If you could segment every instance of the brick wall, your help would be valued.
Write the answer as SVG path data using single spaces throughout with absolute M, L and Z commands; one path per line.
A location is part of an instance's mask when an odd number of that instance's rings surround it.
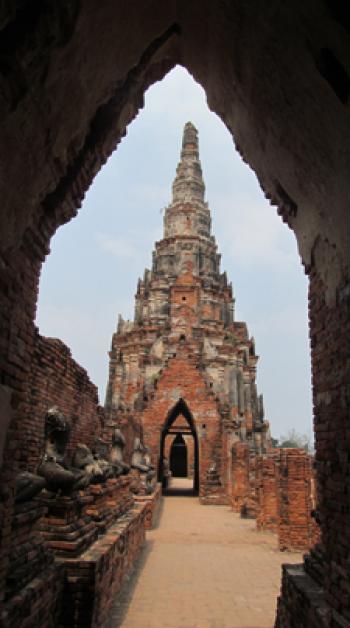
M 279 546 L 281 550 L 298 549 L 310 549 L 314 541 L 314 523 L 311 516 L 312 506 L 312 486 L 311 482 L 312 468 L 312 459 L 307 453 L 299 449 L 281 449 L 280 453 L 278 474 L 279 494 L 279 513 L 278 528 Z
M 68 454 L 73 452 L 77 442 L 83 442 L 89 446 L 93 444 L 94 438 L 102 434 L 103 420 L 103 409 L 99 406 L 97 388 L 91 381 L 85 369 L 75 362 L 68 347 L 58 339 L 45 338 L 36 333 L 29 380 L 28 414 L 24 417 L 22 425 L 23 442 L 20 461 L 22 466 L 32 471 L 36 469 L 43 451 L 45 414 L 51 406 L 58 405 L 71 425 L 71 434 L 67 449 Z
M 279 548 L 283 550 L 298 549 L 302 550 L 309 549 L 319 540 L 319 529 L 312 514 L 315 507 L 315 480 L 313 466 L 313 458 L 301 449 L 276 449 L 268 454 L 260 455 L 252 455 L 244 443 L 236 443 L 232 449 L 232 509 L 244 515 L 248 511 L 249 516 L 256 516 L 257 530 L 270 530 L 277 533 Z

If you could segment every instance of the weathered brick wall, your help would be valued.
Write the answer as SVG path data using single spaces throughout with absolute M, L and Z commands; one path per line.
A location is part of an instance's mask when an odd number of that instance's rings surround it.
M 222 483 L 218 490 L 221 494 L 227 495 L 226 477 L 227 471 L 227 462 L 222 455 L 222 451 L 226 451 L 222 448 L 223 436 L 220 416 L 215 398 L 208 388 L 200 372 L 195 365 L 195 360 L 184 352 L 184 354 L 171 359 L 158 380 L 154 397 L 142 414 L 142 422 L 145 441 L 150 448 L 152 453 L 153 464 L 157 466 L 160 453 L 161 432 L 169 414 L 180 398 L 184 399 L 192 415 L 198 436 L 199 446 L 199 467 L 200 495 L 203 495 L 206 478 L 206 473 L 216 459 L 218 466 L 218 470 Z
M 32 471 L 36 469 L 43 451 L 45 414 L 51 406 L 56 405 L 61 409 L 71 426 L 71 434 L 67 449 L 67 454 L 72 453 L 77 443 L 82 442 L 91 447 L 96 436 L 101 435 L 103 424 L 103 410 L 98 403 L 98 393 L 97 388 L 91 381 L 86 371 L 74 360 L 68 347 L 58 339 L 45 338 L 36 333 L 29 378 L 29 385 L 28 412 L 24 418 L 21 426 L 23 442 L 20 460 L 22 466 Z
M 246 443 L 238 442 L 232 446 L 232 461 L 231 476 L 232 480 L 231 495 L 231 503 L 232 509 L 236 512 L 241 512 L 242 507 L 245 503 L 249 492 L 249 448 Z
M 349 509 L 349 497 L 350 403 L 349 375 L 350 335 L 350 284 L 345 281 L 338 288 L 336 300 L 326 303 L 325 288 L 316 272 L 312 270 L 310 277 L 309 303 L 313 382 L 314 422 L 316 449 L 315 459 L 317 478 L 317 515 L 321 531 L 321 543 L 318 554 L 321 569 L 324 575 L 323 581 L 325 599 L 335 611 L 350 622 L 350 592 L 349 588 L 350 566 L 348 559 L 348 549 L 350 542 Z
M 281 550 L 296 549 L 310 549 L 314 540 L 314 523 L 311 516 L 312 506 L 311 491 L 312 459 L 305 451 L 298 449 L 280 449 L 278 470 L 279 500 L 279 513 L 278 530 L 279 546 Z
M 256 516 L 257 530 L 270 530 L 277 533 L 280 550 L 293 549 L 310 549 L 319 539 L 320 534 L 318 526 L 312 514 L 315 507 L 315 480 L 313 466 L 313 458 L 301 449 L 276 449 L 268 454 L 258 455 L 249 454 L 247 446 L 242 443 L 236 443 L 232 449 L 232 509 L 244 515 L 248 508 L 250 516 Z
M 276 454 L 260 455 L 256 457 L 255 475 L 257 506 L 257 530 L 264 530 L 277 531 L 279 523 L 280 511 L 279 479 L 278 468 L 276 464 Z

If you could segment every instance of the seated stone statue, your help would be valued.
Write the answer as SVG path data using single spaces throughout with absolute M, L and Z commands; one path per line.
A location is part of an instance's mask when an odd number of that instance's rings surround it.
M 136 437 L 134 441 L 134 449 L 131 462 L 131 467 L 139 471 L 142 479 L 145 484 L 146 493 L 152 493 L 154 489 L 154 480 L 156 473 L 154 467 L 151 463 L 151 461 L 148 448 L 143 445 L 140 438 Z
M 38 475 L 45 478 L 48 490 L 55 492 L 60 491 L 64 493 L 69 493 L 73 490 L 78 490 L 86 487 L 89 483 L 89 478 L 84 471 L 72 468 L 65 460 L 65 452 L 70 433 L 70 427 L 63 414 L 56 405 L 49 409 L 45 417 L 45 452 L 38 469 Z
M 134 440 L 134 447 L 131 462 L 131 468 L 139 470 L 142 474 L 148 473 L 150 470 L 149 466 L 146 463 L 144 459 L 144 448 L 141 442 L 140 438 L 136 437 Z
M 42 489 L 46 487 L 46 480 L 42 477 L 29 472 L 21 472 L 16 478 L 16 488 L 15 503 L 21 503 L 33 499 Z
M 112 446 L 109 455 L 109 461 L 115 466 L 117 474 L 118 475 L 124 474 L 125 476 L 130 470 L 130 466 L 124 462 L 123 458 L 125 445 L 126 445 L 125 437 L 124 436 L 119 428 L 115 428 L 114 433 L 112 439 Z
M 94 457 L 90 449 L 86 445 L 82 443 L 78 443 L 73 457 L 72 462 L 73 467 L 82 471 L 89 477 L 89 483 L 94 484 L 104 483 L 106 478 L 98 460 L 94 459 Z
M 109 447 L 108 443 L 101 438 L 97 437 L 94 442 L 92 450 L 93 456 L 97 462 L 103 472 L 105 479 L 113 478 L 117 476 L 116 471 L 112 464 L 109 461 Z

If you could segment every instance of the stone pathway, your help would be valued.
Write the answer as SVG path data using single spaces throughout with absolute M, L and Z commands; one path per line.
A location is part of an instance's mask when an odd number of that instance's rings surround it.
M 301 554 L 281 553 L 276 550 L 276 536 L 269 533 L 256 533 L 255 521 L 243 520 L 226 506 L 202 506 L 195 497 L 166 497 L 159 527 L 147 533 L 147 542 L 133 575 L 124 587 L 112 611 L 112 616 L 105 628 L 228 628 L 273 628 L 276 600 L 280 587 L 281 563 L 301 562 Z

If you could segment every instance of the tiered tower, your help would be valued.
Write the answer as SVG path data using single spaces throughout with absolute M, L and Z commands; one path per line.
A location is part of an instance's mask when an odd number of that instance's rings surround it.
M 269 449 L 268 423 L 264 419 L 262 396 L 258 396 L 255 381 L 257 359 L 253 338 L 249 338 L 246 323 L 234 322 L 234 303 L 232 288 L 225 273 L 220 273 L 220 260 L 215 239 L 211 232 L 211 214 L 204 197 L 205 190 L 199 158 L 197 130 L 189 121 L 184 129 L 181 155 L 173 185 L 173 198 L 164 215 L 164 238 L 155 244 L 151 270 L 146 269 L 137 286 L 134 322 L 125 321 L 119 316 L 117 331 L 113 336 L 110 354 L 110 367 L 105 409 L 110 423 L 138 426 L 145 442 L 151 449 L 153 460 L 162 476 L 162 456 L 170 450 L 166 443 L 167 435 L 181 432 L 185 439 L 194 438 L 193 458 L 189 467 L 193 466 L 200 495 L 204 501 L 209 492 L 215 494 L 217 501 L 225 501 L 230 485 L 230 448 L 236 440 L 247 442 L 254 453 Z

